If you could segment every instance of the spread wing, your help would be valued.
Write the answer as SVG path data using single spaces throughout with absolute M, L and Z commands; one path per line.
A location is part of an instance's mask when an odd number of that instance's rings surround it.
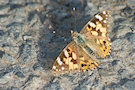
M 98 68 L 99 61 L 94 58 L 88 56 L 83 50 L 83 49 L 76 45 L 76 44 L 73 40 L 72 42 L 68 44 L 57 58 L 55 61 L 54 66 L 53 64 L 52 70 L 53 70 L 55 74 L 62 74 L 66 73 L 70 71 L 70 72 L 72 71 L 76 72 L 74 71 L 84 71 L 89 69 L 92 70 L 96 68 L 97 66 Z
M 100 64 L 98 60 L 96 60 L 92 54 L 88 54 L 73 41 L 72 42 L 68 44 L 57 58 L 55 61 L 54 66 L 53 64 L 52 70 L 53 70 L 55 74 L 63 74 L 70 71 L 84 71 L 89 69 L 92 70 L 96 68 Z M 86 43 L 90 46 L 92 46 L 92 50 L 96 50 L 93 52 L 97 54 L 101 57 L 104 58 L 108 55 L 110 54 L 111 46 L 111 42 L 109 41 L 108 32 L 108 21 L 110 17 L 110 12 L 108 11 L 104 11 L 98 14 L 87 23 L 83 28 L 80 33 L 82 35 L 86 37 L 87 38 L 87 42 Z
M 90 20 L 83 28 L 80 33 L 87 37 L 87 39 L 93 39 L 94 43 L 98 45 L 95 45 L 96 50 L 95 51 L 98 55 L 99 56 L 102 58 L 104 58 L 108 55 L 110 55 L 111 49 L 111 44 L 110 40 L 108 36 L 108 21 L 110 17 L 111 16 L 109 11 L 102 11 L 102 12 L 96 15 L 95 16 L 95 17 Z M 91 43 L 92 42 L 88 42 L 90 46 Z

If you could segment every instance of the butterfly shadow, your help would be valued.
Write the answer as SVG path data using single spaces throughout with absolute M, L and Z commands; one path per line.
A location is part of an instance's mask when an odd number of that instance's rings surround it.
M 63 9 L 59 8 L 56 10 L 49 12 L 48 15 L 50 15 L 51 18 L 46 17 L 44 20 L 45 24 L 43 28 L 39 31 L 39 39 L 38 44 L 39 48 L 38 55 L 38 62 L 41 66 L 42 67 L 47 70 L 51 70 L 53 65 L 55 61 L 55 60 L 60 53 L 68 43 L 70 43 L 72 39 L 71 32 L 70 32 L 71 30 L 79 32 L 86 23 L 88 21 L 84 19 L 82 20 L 84 13 L 82 16 L 82 11 L 84 10 L 80 10 L 80 12 L 76 14 L 79 15 L 75 18 L 77 18 L 76 25 L 76 30 L 74 30 L 74 19 L 72 11 L 72 7 L 68 9 L 68 11 L 67 12 L 67 7 L 63 7 L 61 8 Z M 48 27 L 52 26 L 51 29 Z M 88 17 L 87 19 L 89 20 Z

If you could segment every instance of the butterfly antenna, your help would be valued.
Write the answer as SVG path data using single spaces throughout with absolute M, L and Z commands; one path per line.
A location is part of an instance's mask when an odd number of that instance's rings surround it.
M 73 8 L 73 12 L 74 20 L 74 30 L 76 30 L 76 11 L 75 13 L 76 8 Z

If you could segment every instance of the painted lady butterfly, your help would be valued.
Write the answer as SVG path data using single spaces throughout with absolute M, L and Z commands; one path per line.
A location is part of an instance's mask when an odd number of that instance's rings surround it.
M 110 40 L 108 36 L 108 30 L 107 32 L 108 26 L 108 20 L 110 17 L 111 16 L 109 11 L 102 11 L 102 12 L 98 14 L 87 23 L 83 28 L 80 33 L 75 32 L 71 31 L 72 35 L 73 41 L 70 42 L 64 49 L 57 58 L 52 68 L 55 74 L 63 74 L 70 71 L 84 71 L 89 70 L 87 69 L 93 70 L 97 67 L 98 67 L 100 63 L 97 59 L 97 57 L 104 58 L 109 55 L 110 55 L 111 49 L 111 44 Z

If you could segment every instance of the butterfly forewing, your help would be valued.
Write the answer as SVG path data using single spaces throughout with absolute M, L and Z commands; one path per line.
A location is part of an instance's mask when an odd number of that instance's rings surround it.
M 107 32 L 108 26 L 108 21 L 111 15 L 110 16 L 110 11 L 102 11 L 102 12 L 94 16 L 83 28 L 80 33 L 83 34 L 89 33 L 90 35 L 97 36 L 103 36 L 102 33 L 109 33 Z
M 68 45 L 67 46 L 67 47 L 63 49 L 63 50 L 59 56 L 57 58 L 53 66 L 52 70 L 53 70 L 55 74 L 60 74 L 64 73 L 63 74 L 70 71 L 70 72 L 75 71 L 73 72 L 78 71 L 84 71 L 89 69 L 92 70 L 96 68 L 97 66 L 98 68 L 98 64 L 100 64 L 99 62 L 95 60 L 95 61 L 90 58 L 89 55 L 86 54 L 82 49 L 83 48 L 81 48 L 73 41 Z
M 99 57 L 99 56 L 103 58 L 105 58 L 107 55 L 109 55 L 111 51 L 111 43 L 108 36 L 108 22 L 111 15 L 110 15 L 110 11 L 103 11 L 100 13 L 96 15 L 95 15 L 95 17 L 90 20 L 83 28 L 80 33 L 83 34 L 84 36 L 87 36 L 88 39 L 93 39 L 95 43 L 94 45 L 95 45 L 95 48 L 96 50 L 95 50 L 95 53 L 97 53 Z M 91 45 L 91 42 L 88 42 L 90 46 Z M 97 44 L 96 46 L 95 44 Z
M 73 40 L 72 42 L 67 45 L 63 50 L 59 56 L 57 57 L 52 69 L 54 72 L 54 73 L 58 74 L 61 73 L 59 74 L 64 73 L 65 73 L 73 69 L 76 70 L 78 70 L 79 66 L 78 68 L 79 62 L 77 59 L 78 57 L 77 56 L 77 52 L 76 54 L 77 50 L 77 47 L 75 43 L 74 42 Z M 74 57 L 75 60 L 73 60 Z

